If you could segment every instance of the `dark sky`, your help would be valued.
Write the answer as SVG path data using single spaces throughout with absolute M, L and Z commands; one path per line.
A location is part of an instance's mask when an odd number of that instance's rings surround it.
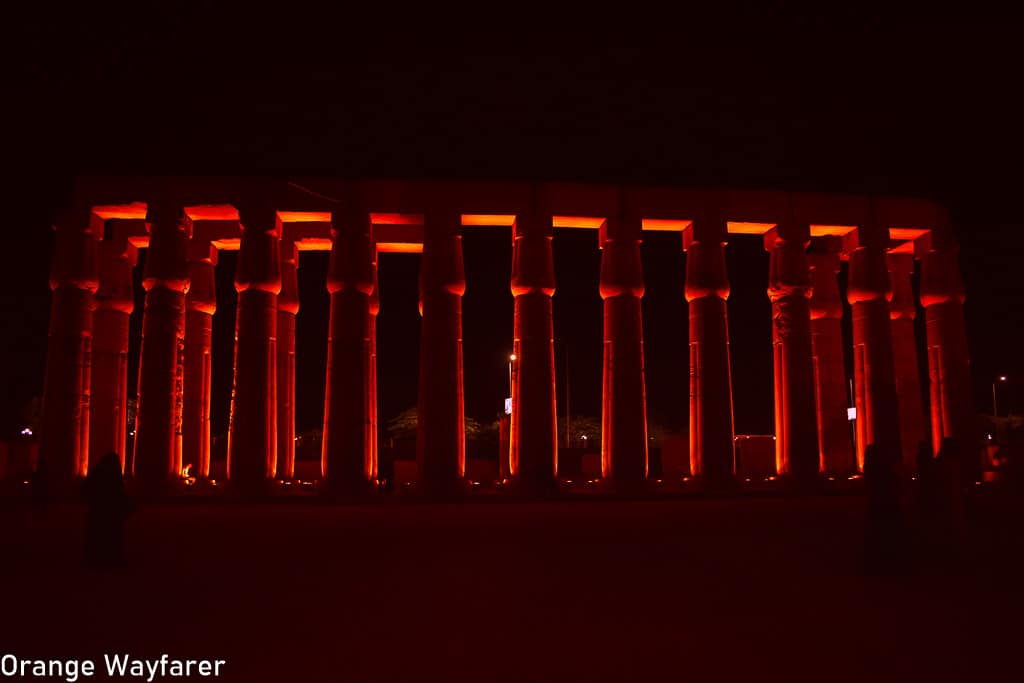
M 682 19 L 625 9 L 615 17 L 499 4 L 445 18 L 436 6 L 411 11 L 397 5 L 328 12 L 289 4 L 268 15 L 225 9 L 183 9 L 182 3 L 153 3 L 161 10 L 19 9 L 12 16 L 5 45 L 8 185 L 4 230 L 8 236 L 2 291 L 3 430 L 16 428 L 20 409 L 42 385 L 48 310 L 49 220 L 65 201 L 74 173 L 217 173 L 602 181 L 862 192 L 929 196 L 950 207 L 961 244 L 977 402 L 987 410 L 993 374 L 1010 374 L 1016 411 L 1024 410 L 1020 259 L 1024 254 L 1024 220 L 1020 212 L 1023 142 L 1018 48 L 1008 20 L 960 16 L 896 16 L 850 10 L 834 17 L 776 11 L 689 14 Z M 479 419 L 492 417 L 506 391 L 512 308 L 508 285 L 510 253 L 508 230 L 468 233 L 464 241 L 468 288 L 464 303 L 467 413 Z M 645 324 L 651 419 L 669 427 L 686 420 L 684 262 L 678 236 L 656 235 L 642 247 L 648 283 Z M 556 277 L 555 319 L 561 377 L 563 348 L 569 351 L 574 413 L 599 415 L 601 306 L 597 293 L 599 254 L 594 233 L 559 232 L 555 241 Z M 766 297 L 767 259 L 756 239 L 729 243 L 737 432 L 763 432 L 771 429 L 770 319 Z M 417 361 L 416 257 L 386 254 L 381 263 L 380 398 L 383 418 L 414 404 Z M 320 421 L 326 324 L 325 255 L 303 255 L 299 328 L 299 429 L 314 428 Z M 231 256 L 225 254 L 217 328 L 214 430 L 226 428 L 232 324 Z

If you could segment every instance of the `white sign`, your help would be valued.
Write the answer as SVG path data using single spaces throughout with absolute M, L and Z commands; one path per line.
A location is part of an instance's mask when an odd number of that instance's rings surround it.
M 504 404 L 504 408 L 505 414 L 510 415 L 512 412 L 512 398 L 505 398 Z
M 856 421 L 856 407 L 851 407 L 847 409 L 847 413 L 848 421 Z

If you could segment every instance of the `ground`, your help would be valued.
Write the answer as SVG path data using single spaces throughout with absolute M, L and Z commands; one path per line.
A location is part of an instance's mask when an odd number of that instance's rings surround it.
M 142 505 L 130 518 L 127 530 L 128 563 L 121 569 L 101 573 L 82 567 L 83 509 L 66 503 L 42 513 L 23 502 L 0 506 L 2 599 L 0 650 L 24 657 L 82 656 L 100 660 L 103 653 L 227 659 L 223 681 L 638 681 L 687 678 L 694 680 L 1016 680 L 1022 599 L 1016 527 L 1004 525 L 979 532 L 966 574 L 919 569 L 901 577 L 866 577 L 862 569 L 864 499 L 858 495 L 820 497 L 600 502 L 324 505 L 305 502 Z

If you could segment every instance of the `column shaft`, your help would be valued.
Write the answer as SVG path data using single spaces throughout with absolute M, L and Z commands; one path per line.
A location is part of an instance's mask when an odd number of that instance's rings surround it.
M 189 241 L 188 250 L 190 285 L 186 300 L 184 355 L 183 419 L 182 458 L 183 469 L 189 467 L 192 476 L 202 479 L 209 478 L 211 445 L 210 418 L 212 372 L 212 327 L 216 304 L 215 268 L 217 261 L 217 249 L 205 241 Z
M 280 255 L 279 251 L 280 227 L 273 212 L 265 210 L 258 212 L 241 212 L 242 235 L 235 280 L 238 297 L 235 342 L 234 384 L 229 434 L 228 475 L 234 486 L 258 488 L 276 475 L 276 359 L 277 299 L 281 289 Z
M 922 258 L 921 303 L 925 306 L 930 387 L 931 428 L 933 453 L 941 449 L 943 438 L 957 439 L 964 456 L 965 474 L 975 474 L 978 466 L 974 454 L 972 433 L 973 407 L 971 391 L 969 358 L 963 311 L 965 297 L 958 264 L 958 248 L 952 244 L 938 244 Z
M 857 468 L 863 472 L 866 451 L 869 446 L 877 446 L 886 460 L 894 463 L 898 460 L 900 435 L 899 418 L 889 303 L 887 299 L 890 287 L 884 245 L 869 244 L 854 249 L 850 256 L 850 270 L 847 296 L 852 308 L 854 371 L 857 417 Z
M 332 252 L 328 275 L 328 289 L 331 301 L 329 334 L 325 424 L 323 434 L 323 475 L 330 489 L 335 492 L 357 492 L 369 489 L 376 479 L 376 454 L 373 448 L 371 399 L 372 367 L 370 298 L 373 288 L 373 244 L 369 215 L 352 213 L 334 215 Z
M 887 260 L 893 292 L 890 307 L 896 387 L 899 403 L 900 431 L 903 470 L 907 473 L 916 472 L 916 459 L 920 444 L 927 439 L 923 410 L 915 328 L 916 308 L 911 281 L 914 270 L 914 256 L 910 254 L 887 254 Z
M 100 275 L 100 286 L 96 294 L 97 308 L 94 317 L 94 339 L 91 383 L 90 448 L 90 468 L 106 454 L 112 452 L 117 453 L 124 471 L 126 456 L 127 422 L 127 396 L 129 321 L 134 302 L 132 272 L 137 260 L 137 249 L 125 240 L 102 241 L 99 245 Z
M 552 299 L 555 289 L 551 224 L 531 216 L 519 216 L 513 229 L 513 254 L 511 290 L 514 297 L 513 352 L 516 358 L 513 362 L 513 398 L 510 441 L 510 467 L 513 484 L 526 492 L 537 493 L 553 488 L 557 474 L 557 444 Z
M 772 304 L 774 358 L 774 402 L 776 430 L 776 470 L 801 481 L 814 480 L 819 469 L 819 456 L 815 414 L 816 410 L 810 310 L 811 283 L 806 248 L 809 241 L 808 227 L 784 223 L 766 236 L 766 246 L 770 253 L 770 270 L 768 294 Z
M 417 458 L 419 483 L 424 491 L 432 493 L 454 493 L 462 489 L 465 469 L 465 447 L 461 307 L 465 286 L 461 239 L 458 216 L 427 214 L 420 277 L 420 300 L 422 319 L 420 346 Z
M 713 485 L 729 482 L 734 476 L 734 434 L 727 312 L 726 303 L 729 293 L 724 254 L 725 224 L 717 225 L 694 225 L 684 233 L 684 245 L 687 254 L 685 291 L 689 309 L 690 395 L 690 449 L 691 473 Z
M 294 478 L 295 446 L 295 346 L 296 316 L 299 309 L 299 299 L 297 273 L 298 251 L 294 242 L 286 239 L 281 241 L 280 256 L 282 287 L 278 300 L 277 325 L 277 458 L 276 475 L 278 479 L 289 480 Z
M 843 309 L 837 278 L 840 268 L 841 239 L 836 236 L 814 239 L 810 256 L 813 292 L 810 302 L 812 342 L 816 396 L 819 455 L 819 471 L 827 473 L 845 475 L 855 471 L 856 465 L 851 438 L 851 426 L 847 415 L 848 399 L 841 324 Z
M 602 421 L 602 475 L 618 484 L 634 484 L 645 480 L 648 473 L 648 461 L 642 318 L 641 303 L 644 287 L 640 250 L 640 224 L 633 222 L 609 221 L 601 231 L 602 253 L 600 292 L 604 302 L 603 412 Z
M 185 296 L 189 286 L 186 258 L 187 241 L 191 235 L 192 225 L 181 211 L 151 206 L 147 220 L 150 241 L 144 269 L 143 285 L 146 290 L 140 356 L 136 432 L 133 462 L 134 474 L 142 488 L 156 490 L 177 480 L 180 473 L 182 433 L 182 394 L 185 312 Z
M 52 297 L 43 398 L 39 458 L 55 481 L 67 483 L 86 474 L 88 451 L 86 435 L 89 429 L 88 410 L 93 327 L 94 295 L 98 288 L 97 249 L 97 226 L 91 225 L 84 215 L 56 226 L 56 243 L 50 276 Z

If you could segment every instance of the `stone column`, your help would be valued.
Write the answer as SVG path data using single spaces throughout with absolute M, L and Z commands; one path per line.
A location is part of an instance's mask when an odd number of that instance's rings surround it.
M 687 254 L 685 294 L 689 305 L 690 399 L 690 449 L 691 473 L 711 486 L 726 484 L 734 480 L 735 467 L 733 442 L 734 434 L 727 310 L 726 303 L 730 290 L 726 272 L 724 249 L 726 226 L 724 222 L 715 223 L 707 222 L 694 224 L 683 232 L 683 244 Z
M 555 286 L 552 246 L 552 227 L 549 220 L 542 221 L 533 216 L 520 216 L 513 227 L 513 254 L 511 290 L 514 297 L 513 364 L 513 397 L 510 442 L 510 466 L 513 485 L 528 493 L 541 493 L 554 487 L 557 474 L 557 443 L 552 302 Z
M 892 298 L 890 302 L 890 311 L 897 396 L 899 401 L 900 434 L 903 470 L 908 474 L 916 471 L 916 459 L 920 443 L 927 439 L 923 410 L 915 327 L 916 307 L 911 280 L 914 270 L 914 254 L 887 254 L 887 261 L 892 287 Z
M 826 473 L 844 475 L 854 472 L 856 468 L 851 438 L 851 427 L 847 416 L 848 400 L 841 325 L 843 309 L 837 278 L 840 268 L 841 237 L 826 236 L 813 239 L 809 256 L 812 285 L 810 308 L 814 380 L 816 389 L 817 427 L 819 451 L 819 471 Z
M 127 392 L 129 329 L 129 318 L 134 306 L 133 269 L 137 261 L 137 248 L 125 238 L 99 242 L 99 288 L 96 294 L 92 372 L 89 465 L 94 466 L 106 453 L 117 452 L 124 472 L 126 456 L 127 422 Z
M 192 223 L 181 209 L 150 205 L 146 221 L 150 240 L 143 273 L 143 285 L 146 291 L 140 356 L 136 432 L 133 462 L 134 474 L 142 488 L 154 492 L 178 480 L 180 475 L 183 398 L 182 394 L 185 316 L 185 296 L 190 285 L 186 260 L 187 243 L 192 231 Z
M 784 223 L 765 235 L 765 247 L 770 252 L 769 298 L 772 303 L 775 425 L 776 433 L 776 469 L 779 474 L 787 475 L 799 482 L 814 481 L 819 469 L 819 455 L 817 435 L 813 353 L 810 317 L 810 301 L 812 286 L 806 249 L 809 242 L 809 226 Z
M 273 210 L 240 210 L 242 234 L 235 279 L 235 285 L 238 296 L 235 342 L 234 381 L 228 451 L 228 477 L 236 488 L 259 490 L 276 473 L 276 347 L 277 299 L 281 289 L 280 248 L 280 228 Z
M 600 282 L 600 293 L 604 301 L 604 324 L 602 446 L 602 476 L 617 485 L 636 485 L 645 481 L 648 473 L 648 461 L 642 314 L 641 307 L 644 285 L 640 251 L 641 233 L 639 221 L 609 220 L 600 230 L 602 254 Z
M 93 335 L 94 294 L 99 286 L 97 262 L 97 240 L 102 226 L 90 222 L 87 215 L 75 215 L 59 222 L 55 227 L 56 242 L 50 274 L 50 285 L 53 295 L 51 307 L 46 369 L 44 381 L 39 461 L 46 464 L 51 479 L 64 485 L 86 474 L 88 453 L 90 371 Z
M 973 410 L 968 349 L 963 310 L 965 296 L 958 263 L 958 246 L 935 235 L 932 248 L 922 258 L 921 303 L 925 307 L 930 385 L 930 398 L 932 444 L 933 452 L 938 453 L 944 438 L 956 439 L 964 457 L 965 475 L 975 475 L 978 467 L 974 454 L 972 429 Z
M 857 418 L 857 467 L 863 471 L 867 446 L 877 446 L 887 461 L 897 462 L 900 448 L 899 407 L 896 391 L 891 324 L 888 297 L 891 290 L 886 259 L 887 234 L 874 234 L 861 227 L 860 232 L 860 245 L 849 254 L 849 280 L 847 297 L 852 309 L 854 372 Z
M 295 444 L 295 347 L 296 316 L 300 305 L 297 277 L 298 249 L 294 241 L 286 238 L 280 242 L 280 259 L 282 286 L 278 299 L 277 322 L 277 460 L 276 475 L 278 479 L 289 480 L 294 478 Z
M 464 488 L 465 448 L 461 307 L 462 296 L 466 292 L 459 218 L 456 214 L 427 214 L 424 227 L 424 240 L 420 276 L 420 304 L 422 316 L 420 347 L 417 447 L 418 482 L 424 492 L 443 495 L 461 492 Z
M 329 491 L 336 493 L 356 493 L 368 491 L 376 480 L 376 461 L 372 438 L 372 414 L 370 409 L 372 376 L 371 361 L 370 300 L 373 289 L 373 245 L 370 219 L 367 213 L 348 212 L 334 214 L 332 229 L 333 244 L 327 280 L 331 303 L 327 361 L 327 381 L 322 463 L 323 475 Z
M 184 356 L 184 391 L 182 457 L 183 468 L 191 466 L 190 473 L 199 480 L 209 478 L 211 445 L 210 428 L 210 417 L 212 366 L 211 353 L 213 316 L 216 310 L 215 268 L 217 263 L 217 249 L 208 242 L 192 240 L 188 243 L 187 255 L 190 283 L 186 301 Z
M 370 379 L 367 398 L 370 417 L 371 460 L 372 470 L 369 477 L 374 484 L 378 478 L 378 459 L 379 455 L 378 436 L 377 372 L 376 341 L 377 319 L 380 308 L 379 285 L 379 255 L 377 250 L 376 241 L 372 244 L 372 255 L 373 289 L 370 296 L 369 341 L 370 367 Z

